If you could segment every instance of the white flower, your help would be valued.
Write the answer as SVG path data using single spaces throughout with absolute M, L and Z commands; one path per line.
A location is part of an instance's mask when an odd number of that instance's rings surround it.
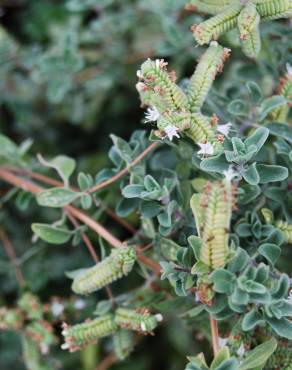
M 138 78 L 143 79 L 144 78 L 141 70 L 137 70 L 136 74 Z
M 155 315 L 156 320 L 159 322 L 163 321 L 163 316 L 159 313 Z
M 211 41 L 210 46 L 216 46 L 217 47 L 218 46 L 218 42 L 214 40 L 215 41 Z
M 43 343 L 41 343 L 40 346 L 41 353 L 44 354 L 44 355 L 49 353 L 49 346 L 47 344 Z
M 222 125 L 218 125 L 217 127 L 217 131 L 218 131 L 224 135 L 224 136 L 228 137 L 229 132 L 232 126 L 231 122 L 229 122 L 227 123 Z
M 147 330 L 146 325 L 144 322 L 141 322 L 141 326 L 140 324 L 141 330 L 145 332 Z
M 228 338 L 223 338 L 219 337 L 219 347 L 222 348 L 225 346 L 228 341 Z
M 82 310 L 86 305 L 85 301 L 82 299 L 77 299 L 74 303 L 74 308 L 76 308 L 78 310 Z
M 286 67 L 288 75 L 291 76 L 292 76 L 292 68 L 291 64 L 287 63 L 286 62 Z
M 237 172 L 233 170 L 231 166 L 229 166 L 228 170 L 223 171 L 223 173 L 227 181 L 231 181 L 233 178 L 237 176 Z
M 148 122 L 153 122 L 158 120 L 160 116 L 160 114 L 156 107 L 154 105 L 151 109 L 151 107 L 148 108 L 146 113 L 145 116 L 145 121 Z
M 243 342 L 239 348 L 238 347 L 237 354 L 241 357 L 244 355 L 245 351 L 244 345 Z
M 63 350 L 66 350 L 70 348 L 70 347 L 68 343 L 63 343 L 61 346 L 62 351 Z
M 212 144 L 208 142 L 206 143 L 198 143 L 199 147 L 200 145 L 200 151 L 199 149 L 198 154 L 207 155 L 213 155 L 214 153 L 214 148 Z
M 51 311 L 54 316 L 58 316 L 62 314 L 64 310 L 64 305 L 56 301 L 54 302 L 53 302 L 51 307 Z
M 146 86 L 143 82 L 139 82 L 136 84 L 136 88 L 138 92 L 143 92 L 145 90 Z
M 167 125 L 169 126 L 165 127 L 164 131 L 166 134 L 166 136 L 164 138 L 168 137 L 171 142 L 173 138 L 174 137 L 180 138 L 180 137 L 178 133 L 178 128 L 176 126 L 172 125 Z
M 163 59 L 157 59 L 156 58 L 155 63 L 156 68 L 163 68 L 167 66 L 168 62 L 164 62 L 166 61 Z
M 160 66 L 160 59 L 156 59 L 155 62 L 156 68 L 159 68 Z

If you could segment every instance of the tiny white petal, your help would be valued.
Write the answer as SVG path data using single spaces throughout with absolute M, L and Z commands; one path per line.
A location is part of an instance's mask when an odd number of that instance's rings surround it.
M 245 351 L 244 345 L 243 342 L 239 348 L 238 347 L 237 354 L 241 357 L 244 355 Z
M 219 347 L 222 348 L 225 346 L 228 341 L 228 338 L 223 338 L 219 337 Z
M 146 86 L 143 82 L 139 82 L 136 84 L 136 88 L 138 92 L 141 92 L 145 90 Z
M 218 125 L 217 128 L 217 130 L 225 136 L 228 137 L 229 132 L 232 126 L 233 125 L 229 122 L 227 123 L 222 125 Z
M 154 106 L 148 108 L 146 113 L 145 114 L 145 121 L 148 122 L 153 122 L 158 120 L 160 116 L 160 114 L 156 107 Z
M 291 76 L 292 76 L 292 68 L 291 64 L 287 63 L 286 62 L 286 67 L 288 75 Z
M 53 302 L 51 308 L 52 313 L 54 316 L 58 316 L 62 314 L 64 310 L 64 305 L 58 302 Z
M 198 144 L 200 147 L 201 148 L 198 152 L 198 154 L 207 155 L 213 155 L 214 153 L 214 148 L 212 144 L 208 142 L 206 143 L 198 143 Z
M 141 325 L 141 330 L 143 331 L 147 331 L 146 326 L 144 322 L 142 322 Z
M 165 127 L 164 131 L 166 134 L 166 136 L 164 138 L 168 137 L 170 141 L 172 141 L 174 136 L 175 137 L 180 138 L 179 134 L 178 133 L 178 128 L 176 126 L 172 125 L 167 125 L 169 126 Z
M 137 70 L 136 74 L 138 78 L 143 78 L 143 75 L 141 70 Z
M 69 344 L 67 343 L 65 343 L 61 345 L 61 349 L 64 350 L 69 349 Z
M 44 354 L 44 355 L 49 353 L 49 346 L 47 344 L 43 343 L 41 343 L 40 346 L 41 353 Z
M 228 170 L 223 171 L 223 173 L 227 181 L 231 181 L 233 178 L 237 176 L 237 172 L 233 170 L 231 166 L 228 169 Z
M 78 310 L 82 310 L 86 305 L 86 304 L 85 300 L 81 299 L 77 299 L 74 303 L 74 308 L 76 308 Z
M 292 289 L 289 293 L 287 300 L 289 304 L 290 302 L 292 305 Z
M 215 41 L 211 41 L 210 45 L 212 46 L 216 46 L 217 47 L 219 45 L 217 41 L 213 40 Z
M 163 320 L 163 316 L 160 314 L 156 314 L 155 317 L 158 322 L 164 321 Z

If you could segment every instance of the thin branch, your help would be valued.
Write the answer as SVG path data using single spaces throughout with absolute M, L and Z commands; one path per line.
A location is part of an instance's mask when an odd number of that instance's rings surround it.
M 92 257 L 92 258 L 96 264 L 97 263 L 99 262 L 99 259 L 91 242 L 88 236 L 83 232 L 81 232 L 81 237 L 88 250 Z M 80 226 L 79 222 L 78 222 L 72 214 L 69 213 L 71 212 L 66 212 L 68 217 L 71 222 L 75 227 L 75 228 L 79 228 Z
M 158 142 L 154 142 L 148 146 L 138 157 L 125 168 L 109 179 L 106 180 L 96 185 L 89 189 L 89 193 L 93 193 L 108 186 L 109 185 L 117 181 L 128 173 L 129 173 L 130 169 L 136 165 L 146 157 L 150 152 L 158 147 L 160 143 Z
M 18 174 L 24 174 L 30 177 L 31 178 L 41 182 L 45 184 L 57 187 L 62 187 L 64 184 L 61 182 L 44 175 L 38 173 L 30 170 L 30 169 L 19 168 L 14 166 L 5 166 L 1 168 L 3 168 Z M 137 234 L 137 230 L 130 224 L 125 220 L 120 217 L 114 212 L 109 208 L 103 205 L 105 213 L 118 223 L 123 227 L 133 234 Z M 70 189 L 77 192 L 80 191 L 77 187 L 71 186 Z
M 59 181 L 38 173 L 30 170 L 30 169 L 19 168 L 14 166 L 3 166 L 2 168 L 15 173 L 20 174 L 24 174 L 28 176 L 32 179 L 34 179 L 48 185 L 51 185 L 57 187 L 62 187 L 63 183 Z M 137 235 L 138 231 L 128 222 L 124 219 L 120 217 L 111 209 L 102 203 L 98 204 L 100 202 L 97 202 L 96 206 L 100 206 L 103 207 L 105 213 L 111 218 L 123 227 L 128 231 L 134 235 Z M 74 191 L 78 192 L 80 190 L 76 187 L 72 186 L 70 188 Z
M 108 243 L 117 248 L 125 246 L 125 244 L 114 236 L 106 229 L 100 224 L 85 213 L 73 206 L 68 205 L 64 207 L 64 210 L 67 211 L 76 218 L 81 221 L 98 234 L 105 239 Z M 35 194 L 40 192 L 44 190 L 43 188 L 25 179 L 19 177 L 15 175 L 4 169 L 0 169 L 0 177 L 7 182 L 15 186 L 23 189 L 27 191 Z M 159 264 L 147 257 L 141 254 L 137 249 L 138 257 L 141 262 L 149 266 L 150 268 L 154 269 L 157 274 L 159 274 L 161 269 Z
M 81 236 L 95 263 L 97 264 L 99 261 L 99 259 L 92 244 L 90 239 L 89 238 L 86 233 L 82 232 L 81 231 Z M 75 228 L 79 228 L 80 226 L 79 222 L 77 221 L 73 215 L 68 212 L 67 213 L 68 217 L 71 222 L 75 227 Z M 108 296 L 111 302 L 114 303 L 114 297 L 111 288 L 108 286 L 105 287 Z
M 117 358 L 115 354 L 114 353 L 110 353 L 97 367 L 95 370 L 108 370 L 110 367 L 111 366 L 117 362 Z
M 218 324 L 216 320 L 212 318 L 211 314 L 209 315 L 210 321 L 211 330 L 212 340 L 212 344 L 214 356 L 214 358 L 220 349 L 219 343 L 219 339 Z
M 122 218 L 120 217 L 114 212 L 109 208 L 105 208 L 105 211 L 107 215 L 108 215 L 114 220 L 122 226 L 131 233 L 136 235 L 137 231 L 132 225 Z
M 25 284 L 25 280 L 21 270 L 17 262 L 17 257 L 13 246 L 6 232 L 2 229 L 0 229 L 0 238 L 4 248 L 6 252 L 9 257 L 14 268 L 17 281 L 20 287 L 23 287 Z
M 161 266 L 155 261 L 142 254 L 141 254 L 139 249 L 137 249 L 137 251 L 138 259 L 144 264 L 148 266 L 159 276 L 161 273 Z
M 63 183 L 59 181 L 33 171 L 29 169 L 21 168 L 13 166 L 4 166 L 1 168 L 18 174 L 26 175 L 31 178 L 41 182 L 45 184 L 57 187 L 62 187 Z M 72 190 L 77 191 L 78 191 L 78 189 L 73 187 Z

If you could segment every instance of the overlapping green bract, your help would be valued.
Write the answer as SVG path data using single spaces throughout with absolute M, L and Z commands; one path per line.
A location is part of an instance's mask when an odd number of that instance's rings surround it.
M 120 360 L 124 360 L 133 349 L 134 343 L 133 331 L 145 334 L 152 334 L 154 330 L 162 319 L 162 315 L 160 314 L 153 315 L 146 309 L 135 309 L 119 307 L 113 312 L 109 312 L 93 320 L 89 319 L 82 323 L 71 326 L 63 322 L 63 329 L 62 334 L 64 337 L 65 342 L 62 346 L 62 349 L 72 352 L 79 350 L 89 344 L 94 343 L 100 338 L 113 335 L 114 346 L 116 354 Z
M 126 276 L 132 269 L 136 259 L 136 255 L 134 247 L 123 247 L 125 248 L 117 249 L 113 250 L 109 256 L 95 266 L 90 268 L 83 271 L 76 277 L 75 277 L 72 285 L 72 289 L 75 293 L 82 294 L 87 294 L 91 293 L 100 289 L 123 276 Z
M 118 327 L 114 319 L 113 315 L 109 314 L 102 317 L 80 324 L 72 326 L 68 326 L 67 324 L 63 324 L 63 329 L 62 333 L 65 339 L 65 343 L 62 345 L 62 349 L 67 349 L 71 352 L 78 350 L 83 346 L 92 343 L 96 342 L 97 339 L 115 333 Z
M 158 59 L 155 61 L 148 60 L 142 64 L 141 68 L 137 73 L 139 80 L 136 86 L 141 98 L 142 103 L 150 107 L 149 120 L 157 121 L 157 125 L 162 135 L 168 132 L 169 127 L 182 132 L 192 139 L 196 143 L 211 143 L 218 151 L 220 147 L 220 143 L 216 136 L 216 121 L 202 114 L 201 109 L 215 78 L 218 73 L 222 71 L 225 60 L 229 57 L 230 50 L 221 46 L 215 41 L 202 56 L 190 81 L 186 93 L 175 83 L 175 76 L 174 72 L 168 73 L 166 69 L 167 62 Z
M 132 330 L 137 331 L 143 333 L 151 333 L 158 326 L 158 322 L 162 320 L 162 316 L 159 314 L 155 315 L 151 315 L 148 310 L 144 310 L 142 309 L 140 313 L 139 310 L 135 310 L 124 308 L 118 308 L 115 315 L 115 319 L 117 324 L 123 328 Z
M 165 329 L 160 331 L 158 339 L 171 344 L 180 354 L 197 349 L 197 340 L 210 337 L 208 316 L 219 322 L 219 332 L 227 341 L 213 360 L 202 355 L 188 357 L 187 370 L 207 370 L 288 369 L 292 366 L 289 356 L 292 326 L 291 279 L 283 271 L 290 271 L 289 258 L 291 254 L 291 167 L 292 149 L 290 119 L 291 89 L 291 67 L 287 63 L 287 73 L 276 89 L 289 57 L 285 21 L 263 34 L 266 58 L 247 62 L 235 51 L 224 79 L 216 81 L 216 89 L 209 90 L 230 51 L 211 40 L 231 28 L 239 28 L 243 51 L 254 59 L 260 48 L 259 21 L 290 15 L 290 1 L 237 1 L 193 0 L 193 4 L 199 12 L 208 12 L 216 16 L 194 28 L 200 40 L 211 44 L 201 58 L 194 73 L 189 80 L 176 84 L 174 72 L 167 73 L 165 60 L 147 60 L 138 73 L 139 81 L 137 86 L 143 103 L 149 107 L 147 121 L 157 121 L 158 131 L 148 139 L 147 131 L 136 130 L 128 141 L 112 134 L 113 147 L 108 151 L 112 167 L 99 171 L 97 175 L 81 172 L 74 178 L 75 161 L 64 155 L 40 162 L 57 170 L 64 184 L 54 189 L 48 188 L 56 179 L 46 179 L 45 189 L 37 195 L 38 204 L 47 207 L 40 217 L 42 223 L 33 223 L 36 245 L 8 265 L 1 254 L 0 262 L 5 281 L 3 300 L 11 303 L 15 296 L 15 287 L 6 283 L 14 266 L 23 267 L 25 278 L 42 297 L 60 291 L 60 272 L 67 270 L 67 264 L 82 267 L 87 263 L 87 255 L 77 248 L 69 255 L 65 248 L 89 242 L 86 234 L 96 240 L 92 232 L 69 217 L 68 210 L 81 207 L 86 211 L 75 210 L 75 215 L 83 215 L 80 221 L 89 219 L 101 221 L 104 208 L 116 206 L 117 218 L 109 208 L 106 215 L 113 215 L 115 224 L 105 223 L 122 240 L 127 237 L 129 245 L 135 245 L 139 262 L 134 274 L 115 285 L 107 301 L 99 290 L 131 271 L 136 258 L 133 247 L 125 247 L 113 252 L 94 267 L 75 275 L 73 289 L 82 295 L 98 290 L 98 304 L 93 314 L 99 317 L 88 321 L 96 295 L 81 300 L 53 298 L 53 302 L 43 303 L 31 293 L 21 293 L 21 299 L 11 307 L 0 308 L 0 329 L 22 334 L 25 361 L 28 368 L 42 370 L 57 366 L 60 360 L 65 370 L 76 359 L 80 368 L 96 368 L 97 362 L 96 346 L 88 346 L 106 336 L 106 343 L 101 352 L 114 351 L 108 357 L 124 360 L 144 334 L 152 334 L 162 317 L 161 312 L 167 317 Z M 122 1 L 117 7 L 122 13 L 111 19 L 116 32 L 111 33 L 100 20 L 115 2 L 101 1 L 98 8 L 90 8 L 97 2 L 72 0 L 69 6 L 87 10 L 82 22 L 89 32 L 80 34 L 81 39 L 96 46 L 95 37 L 109 36 L 108 48 L 97 50 L 105 60 L 101 65 L 95 61 L 87 48 L 81 50 L 76 38 L 79 28 L 68 38 L 67 32 L 56 32 L 61 44 L 54 50 L 48 50 L 35 62 L 40 74 L 28 63 L 17 65 L 14 75 L 6 74 L 5 69 L 15 65 L 4 63 L 3 79 L 12 93 L 27 72 L 48 86 L 50 102 L 54 102 L 54 114 L 62 112 L 60 121 L 76 115 L 74 110 L 68 114 L 68 106 L 64 99 L 74 91 L 72 104 L 79 114 L 75 122 L 81 121 L 87 126 L 87 111 L 91 112 L 95 123 L 97 107 L 106 108 L 98 100 L 103 94 L 95 81 L 102 77 L 95 67 L 107 69 L 112 81 L 126 82 L 127 75 L 134 76 L 127 67 L 121 68 L 116 64 L 134 57 L 127 50 L 136 51 L 134 62 L 155 55 L 167 55 L 172 63 L 183 66 L 180 74 L 188 69 L 193 60 L 182 55 L 187 51 L 196 56 L 200 49 L 191 49 L 186 35 L 176 31 L 177 26 L 188 22 L 192 16 L 180 11 L 177 1 L 154 1 L 131 8 L 127 15 L 133 20 L 140 19 L 151 10 L 153 15 L 159 6 L 165 12 L 166 21 L 163 25 L 169 38 L 167 43 L 147 51 L 141 39 L 150 37 L 144 27 L 128 28 Z M 28 130 L 18 123 L 4 129 L 16 137 L 17 145 L 5 135 L 0 136 L 0 179 L 15 179 L 29 190 L 32 181 L 43 182 L 34 155 L 30 156 L 28 149 L 30 143 L 19 144 L 22 130 Z M 17 247 L 30 245 L 32 240 L 14 238 L 22 227 L 15 228 L 15 204 L 18 212 L 24 212 L 23 220 L 30 218 L 29 206 L 35 212 L 36 204 L 30 203 L 32 196 L 23 191 L 8 192 L 6 183 L 1 192 L 2 227 L 11 230 L 11 236 Z M 33 111 L 24 86 L 24 100 L 4 104 L 5 117 L 17 116 L 17 121 L 26 121 L 23 112 Z M 72 351 L 82 349 L 79 355 L 60 354 L 55 350 L 47 354 L 59 333 L 60 321 L 81 324 L 64 326 L 65 343 L 62 348 Z M 14 58 L 18 43 L 3 32 L 0 37 L 8 56 Z M 162 357 L 166 368 L 182 368 L 186 362 L 174 354 Z M 110 183 L 118 178 L 120 185 L 93 194 L 92 187 L 106 180 Z M 117 35 L 123 26 L 129 48 L 116 48 Z M 117 106 L 129 106 L 111 91 L 107 96 L 116 113 Z M 172 143 L 160 141 L 145 151 L 151 140 L 159 136 L 179 139 Z M 223 139 L 214 112 L 224 122 L 231 121 L 223 131 L 229 131 Z M 37 104 L 45 119 L 43 95 L 36 88 Z M 76 167 L 92 172 L 92 162 L 81 159 Z M 146 350 L 141 348 L 136 358 L 146 368 Z M 100 238 L 101 249 L 99 255 L 104 256 L 109 246 Z M 80 188 L 69 189 L 68 177 L 72 175 L 72 183 Z M 80 71 L 83 61 L 94 69 Z M 195 144 L 212 146 L 199 152 Z M 43 263 L 39 244 L 49 260 Z M 223 41 L 235 46 L 235 40 L 228 37 Z M 126 227 L 125 233 L 116 225 L 116 220 Z M 53 172 L 47 168 L 41 168 L 48 177 Z M 53 252 L 46 243 L 58 245 Z M 163 282 L 158 278 L 160 262 Z M 5 203 L 15 203 L 5 211 Z M 79 105 L 86 108 L 80 116 Z M 175 8 L 168 17 L 170 4 Z M 58 211 L 61 217 L 51 221 Z M 118 217 L 128 217 L 127 224 Z M 50 131 L 48 137 L 59 137 Z M 94 158 L 94 167 L 101 167 Z M 28 263 L 38 257 L 35 264 Z M 43 355 L 49 365 L 43 363 Z
M 114 350 L 116 355 L 120 360 L 124 360 L 132 351 L 134 347 L 134 333 L 129 330 L 119 329 L 115 334 L 113 338 L 114 344 Z
M 286 221 L 282 220 L 274 220 L 274 216 L 272 211 L 268 209 L 264 208 L 261 210 L 267 224 L 273 225 L 282 232 L 285 238 L 286 242 L 292 244 L 292 224 L 290 224 Z
M 191 2 L 198 10 L 215 15 L 209 19 L 193 27 L 194 36 L 196 40 L 200 45 L 207 44 L 212 40 L 217 40 L 220 36 L 238 26 L 243 51 L 245 55 L 251 58 L 255 58 L 259 53 L 261 46 L 259 26 L 260 20 L 268 20 L 282 18 L 288 18 L 292 16 L 292 5 L 290 0 L 249 0 L 245 1 L 233 0 L 225 2 L 221 5 L 221 0 L 208 2 L 203 0 Z
M 191 207 L 195 217 L 198 234 L 202 240 L 202 244 L 198 257 L 203 263 L 213 269 L 224 267 L 227 261 L 230 252 L 228 246 L 229 232 L 233 207 L 235 202 L 234 190 L 230 181 L 226 180 L 220 182 L 208 182 L 205 186 L 204 193 L 200 194 L 195 194 L 191 199 Z

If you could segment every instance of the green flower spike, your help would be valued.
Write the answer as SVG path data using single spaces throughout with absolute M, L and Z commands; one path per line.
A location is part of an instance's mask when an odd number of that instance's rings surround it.
M 117 308 L 115 315 L 115 321 L 121 328 L 129 330 L 137 331 L 144 334 L 151 334 L 158 324 L 163 318 L 161 314 L 151 315 L 147 309 L 136 310 L 132 309 L 124 308 Z
M 217 153 L 220 149 L 222 145 L 222 138 L 219 140 L 216 134 L 216 123 L 212 117 L 205 116 L 201 113 L 201 109 L 206 99 L 213 82 L 217 74 L 222 71 L 225 60 L 229 57 L 230 50 L 221 46 L 216 42 L 212 42 L 208 49 L 203 55 L 198 64 L 194 73 L 190 79 L 189 85 L 185 94 L 174 82 L 173 73 L 168 74 L 165 61 L 159 60 L 154 61 L 148 60 L 142 64 L 141 68 L 137 73 L 139 80 L 136 86 L 141 98 L 142 103 L 149 106 L 146 116 L 146 122 L 157 121 L 157 126 L 160 131 L 162 136 L 167 137 L 171 140 L 175 137 L 179 137 L 179 133 L 182 132 L 189 137 L 202 148 L 201 144 L 212 146 L 213 149 L 204 154 L 212 155 Z
M 274 220 L 274 216 L 272 211 L 266 208 L 263 208 L 261 211 L 266 223 L 269 224 L 273 225 L 281 231 L 284 235 L 286 242 L 292 244 L 292 224 L 289 224 L 288 222 L 281 220 Z
M 126 275 L 131 271 L 136 260 L 136 255 L 134 247 L 122 247 L 124 248 L 114 249 L 109 256 L 95 266 L 81 271 L 74 279 L 72 286 L 72 290 L 76 293 L 81 294 L 88 294 L 92 292 L 96 291 Z
M 62 335 L 64 336 L 65 342 L 61 347 L 63 350 L 67 349 L 71 352 L 78 350 L 91 343 L 96 343 L 97 339 L 113 334 L 117 331 L 118 327 L 114 320 L 114 316 L 110 314 L 103 316 L 96 319 L 72 326 L 70 326 L 65 323 L 63 324 L 63 328 Z
M 277 89 L 276 94 L 284 97 L 287 101 L 287 103 L 275 109 L 270 113 L 271 119 L 272 119 L 276 122 L 286 122 L 288 117 L 290 108 L 292 104 L 292 68 L 287 62 L 287 73 L 285 76 L 280 79 L 280 83 Z
M 128 357 L 128 356 L 132 351 L 134 347 L 134 333 L 129 330 L 119 329 L 113 337 L 114 346 L 114 350 L 116 355 L 118 359 L 123 360 Z
M 258 54 L 261 48 L 261 44 L 260 33 L 259 29 L 260 17 L 257 11 L 255 3 L 249 2 L 241 11 L 238 17 L 238 27 L 240 34 L 240 38 L 243 51 L 245 55 L 251 58 L 255 58 Z
M 194 214 L 198 233 L 198 235 L 201 239 L 201 246 L 199 254 L 199 260 L 212 269 L 224 267 L 230 254 L 228 244 L 230 223 L 231 221 L 232 211 L 235 202 L 234 189 L 230 180 L 227 178 L 220 182 L 208 182 L 205 186 L 204 192 L 201 194 L 194 194 L 191 200 L 191 207 Z
M 222 1 L 214 0 L 192 0 L 188 5 L 188 7 L 190 7 L 195 10 L 206 13 L 211 14 L 216 14 L 225 9 L 231 2 L 231 0 L 220 0 Z
M 239 0 L 223 1 L 223 5 L 220 0 L 215 1 L 201 0 L 191 2 L 198 10 L 206 12 L 215 16 L 199 24 L 194 25 L 192 29 L 196 40 L 200 45 L 207 44 L 212 40 L 216 40 L 222 35 L 238 26 L 243 52 L 249 57 L 254 58 L 259 54 L 261 44 L 260 40 L 259 25 L 260 20 L 264 21 L 281 18 L 288 18 L 292 16 L 292 4 L 291 0 Z

